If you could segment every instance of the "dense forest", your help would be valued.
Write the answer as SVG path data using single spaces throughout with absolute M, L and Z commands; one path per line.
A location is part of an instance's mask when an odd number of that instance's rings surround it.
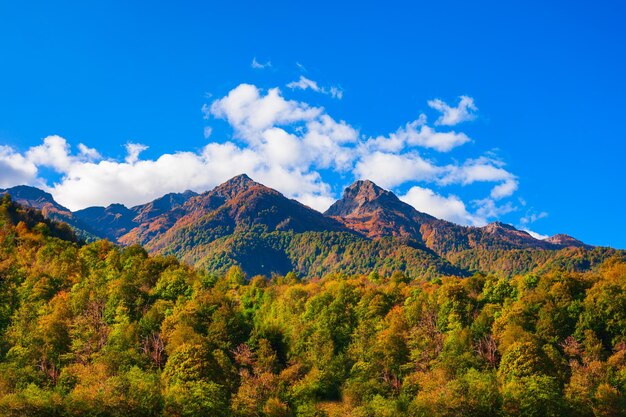
M 103 240 L 88 244 L 79 243 L 68 227 L 44 219 L 37 211 L 22 209 L 5 196 L 0 203 L 0 415 L 7 416 L 434 416 L 626 416 L 626 261 L 620 251 L 589 272 L 575 272 L 555 262 L 541 272 L 508 277 L 478 273 L 468 277 L 410 278 L 402 272 L 375 269 L 364 275 L 329 272 L 317 279 L 303 280 L 293 273 L 270 277 L 246 277 L 236 265 L 217 275 L 193 269 L 168 256 L 149 256 L 141 246 L 119 247 Z

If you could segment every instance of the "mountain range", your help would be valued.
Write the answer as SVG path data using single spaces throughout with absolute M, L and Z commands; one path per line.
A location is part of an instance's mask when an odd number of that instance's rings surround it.
M 357 273 L 401 271 L 410 276 L 421 274 L 431 276 L 450 274 L 464 276 L 477 271 L 509 275 L 538 271 L 556 265 L 569 270 L 583 270 L 591 268 L 618 251 L 608 248 L 595 248 L 562 233 L 542 240 L 512 226 L 498 222 L 481 227 L 461 226 L 426 214 L 401 201 L 396 195 L 367 180 L 359 180 L 346 188 L 341 199 L 337 201 L 323 214 L 256 182 L 243 173 L 202 194 L 189 191 L 168 194 L 149 203 L 129 208 L 121 204 L 112 204 L 106 207 L 91 207 L 73 212 L 57 203 L 49 193 L 31 186 L 19 186 L 0 191 L 8 194 L 20 204 L 38 209 L 48 218 L 68 223 L 81 238 L 88 241 L 103 238 L 122 245 L 140 244 L 150 252 L 174 255 L 190 264 L 219 273 L 233 265 L 238 265 L 249 275 L 295 272 L 301 276 L 312 277 L 334 272 Z

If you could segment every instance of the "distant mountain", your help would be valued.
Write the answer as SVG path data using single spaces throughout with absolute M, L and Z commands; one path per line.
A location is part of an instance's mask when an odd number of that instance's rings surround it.
M 102 236 L 114 241 L 121 236 L 129 231 L 133 226 L 132 220 L 136 213 L 121 204 L 112 204 L 106 207 L 89 207 L 75 212 L 76 217 L 85 223 L 89 224 Z
M 322 214 L 255 181 L 244 174 L 233 178 L 207 192 L 199 194 L 190 191 L 168 194 L 149 203 L 128 208 L 120 204 L 113 204 L 106 207 L 90 207 L 74 213 L 55 202 L 51 195 L 34 187 L 22 186 L 0 191 L 8 193 L 19 203 L 40 209 L 49 218 L 66 222 L 86 236 L 105 238 L 123 245 L 140 244 L 152 252 L 174 255 L 191 264 L 213 271 L 223 271 L 231 265 L 240 265 L 248 275 L 296 272 L 303 276 L 318 276 L 337 270 L 353 273 L 366 273 L 373 270 L 388 272 L 398 269 L 414 275 L 436 276 L 443 274 L 466 275 L 474 271 L 501 273 L 507 275 L 528 272 L 557 265 L 566 269 L 581 270 L 591 268 L 607 257 L 611 250 L 596 249 L 567 235 L 557 235 L 544 240 L 535 239 L 529 234 L 505 223 L 495 222 L 483 227 L 461 226 L 426 214 L 403 202 L 394 194 L 367 180 L 360 180 L 346 188 L 341 198 Z
M 557 245 L 564 247 L 574 247 L 590 249 L 594 247 L 584 243 L 568 235 L 564 234 L 558 234 L 544 239 L 544 241 Z
M 71 226 L 74 231 L 79 238 L 87 240 L 93 240 L 103 237 L 98 235 L 88 223 L 85 223 L 78 218 L 68 209 L 55 201 L 52 195 L 38 188 L 30 186 L 22 185 L 0 190 L 0 194 L 9 194 L 14 201 L 23 206 L 30 207 L 40 210 L 44 217 L 52 220 L 64 222 Z
M 520 249 L 524 248 L 547 249 L 557 249 L 564 247 L 559 244 L 535 239 L 526 232 L 518 230 L 512 226 L 497 222 L 481 227 L 464 227 L 420 212 L 408 204 L 403 202 L 394 194 L 379 187 L 371 181 L 357 181 L 346 189 L 341 199 L 334 203 L 325 213 L 342 222 L 349 228 L 372 238 L 386 236 L 409 237 L 423 243 L 429 248 L 442 255 L 452 252 L 477 248 L 484 249 Z
M 176 220 L 183 215 L 180 209 L 186 201 L 197 194 L 191 191 L 186 191 L 182 193 L 170 193 L 149 203 L 128 208 L 121 204 L 112 204 L 106 207 L 90 207 L 75 212 L 76 217 L 93 227 L 101 236 L 122 244 L 144 243 L 158 234 L 164 232 L 172 226 Z
M 186 212 L 183 207 L 187 201 L 198 194 L 189 190 L 182 193 L 170 193 L 149 203 L 142 205 L 133 207 L 131 210 L 135 215 L 132 220 L 132 228 L 123 235 L 118 237 L 118 242 L 125 245 L 134 244 L 144 244 L 154 238 L 164 233 L 172 227 L 176 221 L 186 214 Z

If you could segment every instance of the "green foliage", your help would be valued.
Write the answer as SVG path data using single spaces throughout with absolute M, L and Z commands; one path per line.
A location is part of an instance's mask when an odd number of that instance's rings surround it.
M 366 244 L 352 235 L 273 233 L 263 235 L 268 247 L 282 250 L 294 271 L 283 276 L 247 278 L 245 262 L 219 261 L 222 274 L 210 275 L 195 270 L 170 257 L 150 256 L 140 247 L 119 248 L 104 240 L 81 246 L 73 238 L 65 239 L 54 223 L 44 223 L 5 199 L 0 204 L 0 415 L 15 416 L 355 416 L 621 416 L 626 408 L 626 263 L 616 257 L 585 273 L 558 267 L 511 277 L 477 274 L 467 278 L 435 276 L 422 262 L 429 263 L 428 252 L 408 246 L 400 251 L 389 240 Z M 351 264 L 357 268 L 339 274 L 331 268 L 333 264 Z M 314 279 L 301 274 L 306 268 L 317 271 Z M 373 260 L 373 250 L 390 254 Z M 319 243 L 328 238 L 330 248 Z

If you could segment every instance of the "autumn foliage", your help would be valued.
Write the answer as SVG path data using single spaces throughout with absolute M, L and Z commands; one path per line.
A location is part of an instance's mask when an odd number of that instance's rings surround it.
M 536 416 L 626 416 L 626 262 L 617 256 L 582 274 L 548 266 L 543 273 L 512 276 L 476 274 L 469 277 L 414 278 L 397 271 L 372 269 L 368 274 L 325 273 L 321 278 L 303 280 L 293 273 L 270 277 L 248 277 L 235 265 L 222 274 L 213 275 L 193 269 L 171 257 L 150 256 L 139 246 L 121 248 L 104 240 L 81 246 L 68 230 L 4 199 L 0 205 L 0 415 L 13 416 Z

